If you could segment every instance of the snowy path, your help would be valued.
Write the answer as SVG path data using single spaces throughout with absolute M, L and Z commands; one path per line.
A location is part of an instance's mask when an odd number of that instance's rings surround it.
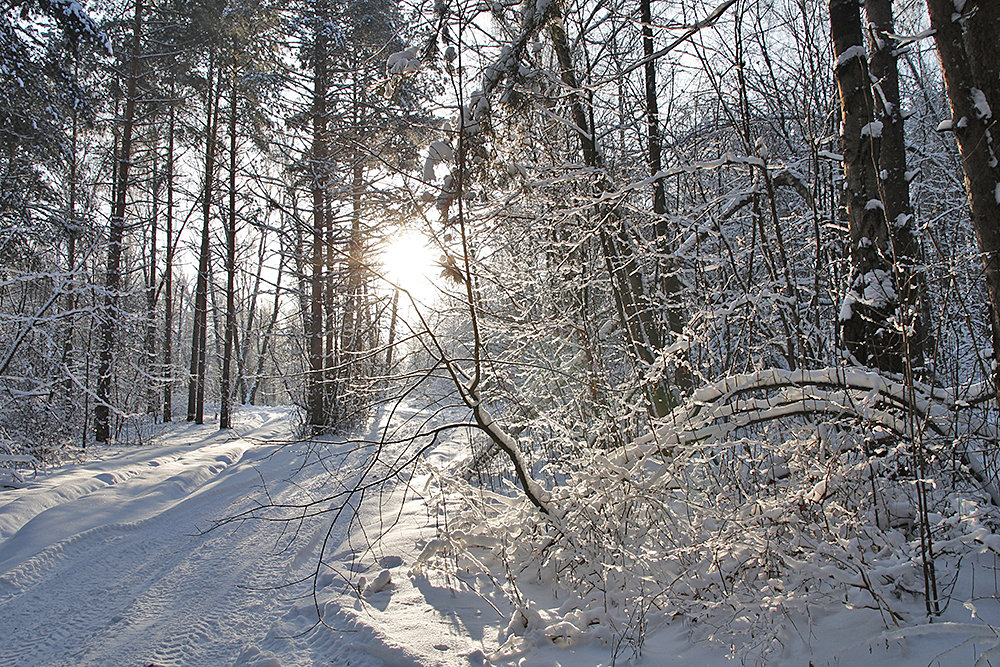
M 262 498 L 262 479 L 275 502 L 297 502 L 356 477 L 363 452 L 330 443 L 324 451 L 324 465 L 315 465 L 317 452 L 291 440 L 288 410 L 258 410 L 242 414 L 234 434 L 220 432 L 213 426 L 174 425 L 151 445 L 110 453 L 100 460 L 67 466 L 42 477 L 26 489 L 0 491 L 0 665 L 300 665 L 467 664 L 475 657 L 482 629 L 455 628 L 454 618 L 427 603 L 427 581 L 411 582 L 400 554 L 413 548 L 428 519 L 415 500 L 393 545 L 379 545 L 377 568 L 393 568 L 393 584 L 365 605 L 334 595 L 339 583 L 329 576 L 321 581 L 325 620 L 346 633 L 317 625 L 311 582 L 276 588 L 312 574 L 318 546 L 330 525 L 326 518 L 304 526 L 261 522 L 233 523 L 204 534 L 213 521 L 231 516 Z M 356 557 L 347 529 L 339 526 L 331 535 L 327 556 L 347 569 Z M 482 615 L 482 602 L 458 599 L 451 593 L 438 606 L 466 610 L 473 619 Z
M 175 428 L 168 444 L 139 449 L 101 461 L 70 467 L 43 479 L 38 486 L 0 495 L 0 589 L 0 614 L 5 629 L 0 635 L 0 661 L 4 664 L 223 664 L 231 661 L 247 638 L 259 633 L 275 592 L 247 588 L 269 586 L 281 577 L 280 560 L 270 557 L 280 527 L 219 531 L 203 536 L 197 534 L 213 519 L 226 516 L 240 499 L 260 484 L 255 465 L 277 450 L 276 446 L 258 446 L 207 427 Z M 286 413 L 272 412 L 243 435 L 260 440 L 277 437 L 286 426 Z

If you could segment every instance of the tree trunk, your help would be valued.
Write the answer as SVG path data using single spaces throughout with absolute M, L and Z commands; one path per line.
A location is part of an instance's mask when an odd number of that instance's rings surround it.
M 343 332 L 340 350 L 340 363 L 345 366 L 345 372 L 341 374 L 349 382 L 357 378 L 360 373 L 358 363 L 362 350 L 362 332 L 367 325 L 362 318 L 363 251 L 362 224 L 362 195 L 364 187 L 362 156 L 356 152 L 352 169 L 351 212 L 351 227 L 347 250 L 347 272 L 346 297 L 343 313 Z M 350 396 L 357 397 L 357 392 L 349 392 Z M 352 405 L 351 410 L 356 409 L 358 405 Z
M 671 253 L 671 243 L 666 218 L 666 203 L 664 180 L 657 177 L 653 182 L 653 211 L 655 218 L 654 232 L 656 241 L 658 283 L 663 291 L 666 302 L 666 324 L 675 336 L 682 336 L 685 318 L 681 301 L 681 283 Z M 656 81 L 656 62 L 653 58 L 654 48 L 652 26 L 651 0 L 640 0 L 640 11 L 642 23 L 643 54 L 646 61 L 644 65 L 645 103 L 649 171 L 652 178 L 662 171 L 662 139 L 658 119 L 659 114 Z M 691 376 L 686 365 L 686 358 L 674 367 L 674 385 L 683 394 L 691 390 Z
M 75 104 L 72 110 L 70 146 L 68 209 L 67 214 L 67 256 L 66 265 L 69 279 L 72 280 L 76 262 L 76 240 L 80 231 L 76 213 L 77 183 L 79 177 L 78 166 L 79 112 Z M 72 374 L 74 369 L 72 361 L 74 347 L 75 313 L 78 300 L 77 290 L 72 285 L 66 297 L 65 310 L 71 314 L 67 322 L 63 347 L 62 360 L 69 372 L 64 383 L 65 394 L 68 399 L 74 385 Z M 74 62 L 73 78 L 74 84 L 78 79 L 78 60 Z
M 324 366 L 323 362 L 324 324 L 323 310 L 324 264 L 324 226 L 327 149 L 326 145 L 327 41 L 321 26 L 317 25 L 313 57 L 314 79 L 312 119 L 313 135 L 311 177 L 313 215 L 312 226 L 312 259 L 310 293 L 310 306 L 307 330 L 309 353 L 309 370 L 307 386 L 307 420 L 315 432 L 322 430 L 327 421 L 324 408 Z
M 640 367 L 640 373 L 645 374 L 648 367 L 656 362 L 656 356 L 662 346 L 662 333 L 655 320 L 653 307 L 646 292 L 645 280 L 618 215 L 611 211 L 599 232 L 601 247 L 611 282 L 617 311 L 634 357 Z M 572 115 L 585 164 L 601 171 L 604 167 L 583 104 L 578 93 L 579 87 L 566 34 L 560 17 L 556 16 L 549 25 L 549 33 L 558 61 L 562 83 L 568 88 Z M 646 385 L 647 403 L 650 414 L 656 417 L 666 416 L 674 403 L 672 394 L 663 379 Z M 606 177 L 602 177 L 598 187 L 602 192 L 611 189 Z
M 258 394 L 265 361 L 270 339 L 277 322 L 280 311 L 281 284 L 285 262 L 285 253 L 280 253 L 279 262 L 275 285 L 275 292 L 271 316 L 262 338 L 257 358 L 256 368 L 249 394 L 249 403 L 254 406 Z
M 248 311 L 242 344 L 237 344 L 234 337 L 234 344 L 236 349 L 237 375 L 237 391 L 240 398 L 240 404 L 245 405 L 248 400 L 249 390 L 247 374 L 247 366 L 250 356 L 250 345 L 253 338 L 250 334 L 253 330 L 257 316 L 258 302 L 266 256 L 267 244 L 267 234 L 266 229 L 262 229 L 258 247 L 257 264 L 253 286 L 249 298 Z
M 395 340 L 398 315 L 399 288 L 395 288 L 391 305 L 391 312 L 386 355 L 386 370 L 385 372 L 388 377 L 392 377 Z
M 235 310 L 235 270 L 236 196 L 237 141 L 236 136 L 237 99 L 238 91 L 235 55 L 232 70 L 229 130 L 230 137 L 229 190 L 229 200 L 228 223 L 225 230 L 226 240 L 226 309 L 224 342 L 221 377 L 220 409 L 219 424 L 220 429 L 227 429 L 231 427 L 231 370 L 236 323 Z
M 201 425 L 204 421 L 204 397 L 206 365 L 208 295 L 210 239 L 210 222 L 213 187 L 216 135 L 219 98 L 213 64 L 214 53 L 209 65 L 207 100 L 205 164 L 204 183 L 202 201 L 203 224 L 195 295 L 193 332 L 187 420 Z
M 905 357 L 909 362 L 911 370 L 923 368 L 928 334 L 928 324 L 923 317 L 926 288 L 922 270 L 918 265 L 920 254 L 919 240 L 914 233 L 914 217 L 910 198 L 903 116 L 901 111 L 897 59 L 898 40 L 893 37 L 895 33 L 891 0 L 865 0 L 866 15 L 871 26 L 869 33 L 872 49 L 870 72 L 875 85 L 874 105 L 875 119 L 883 125 L 878 160 L 882 199 L 891 237 L 900 307 L 900 325 L 907 331 Z
M 152 164 L 151 213 L 149 243 L 148 270 L 146 277 L 146 328 L 144 340 L 144 362 L 143 367 L 147 375 L 149 384 L 147 391 L 147 412 L 155 419 L 159 412 L 156 402 L 158 393 L 156 363 L 156 333 L 155 312 L 157 300 L 156 265 L 157 258 L 159 202 L 159 184 L 158 137 L 154 131 L 152 139 Z
M 949 0 L 928 0 L 928 9 L 940 56 L 952 112 L 952 127 L 958 142 L 971 209 L 971 217 L 984 266 L 989 302 L 993 349 L 993 380 L 1000 405 L 1000 166 L 998 162 L 1000 147 L 994 135 L 997 131 L 996 118 L 1000 111 L 1000 53 L 996 41 L 1000 33 L 1000 5 L 994 0 L 972 0 L 966 3 L 963 14 L 956 12 L 954 3 Z
M 143 4 L 141 0 L 136 0 L 128 79 L 127 83 L 125 112 L 123 121 L 122 140 L 117 164 L 115 184 L 115 199 L 110 224 L 108 254 L 104 304 L 100 322 L 101 337 L 95 412 L 95 440 L 106 444 L 110 439 L 110 408 L 117 307 L 118 295 L 121 285 L 121 261 L 124 232 L 124 222 L 131 161 L 132 137 L 137 103 Z
M 172 408 L 173 372 L 172 368 L 173 322 L 173 268 L 175 244 L 173 236 L 173 184 L 174 162 L 175 104 L 175 84 L 173 73 L 171 79 L 168 125 L 168 139 L 166 173 L 166 250 L 164 277 L 164 321 L 163 344 L 163 372 L 164 384 L 163 407 L 163 422 L 172 421 Z
M 879 153 L 878 144 L 881 126 L 874 122 L 871 84 L 863 38 L 858 0 L 829 0 L 830 26 L 836 60 L 835 75 L 841 101 L 842 134 L 841 139 L 844 161 L 846 206 L 849 225 L 851 270 L 847 294 L 840 313 L 843 340 L 848 350 L 859 364 L 899 373 L 903 371 L 904 343 L 901 331 L 893 321 L 898 309 L 898 300 L 893 279 L 893 260 L 885 209 L 880 195 L 877 162 Z

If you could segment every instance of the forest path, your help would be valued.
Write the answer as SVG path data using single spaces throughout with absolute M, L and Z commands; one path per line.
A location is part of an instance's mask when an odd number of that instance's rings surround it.
M 219 432 L 215 426 L 174 425 L 150 446 L 126 449 L 97 460 L 60 468 L 27 488 L 0 492 L 0 665 L 149 665 L 322 664 L 375 664 L 412 662 L 403 651 L 385 647 L 369 632 L 366 642 L 321 627 L 323 642 L 314 633 L 299 643 L 284 637 L 308 631 L 315 621 L 310 582 L 283 588 L 274 587 L 308 576 L 315 566 L 316 535 L 327 533 L 328 523 L 313 529 L 313 539 L 291 540 L 293 524 L 254 522 L 228 524 L 206 533 L 208 527 L 261 499 L 265 479 L 269 497 L 276 502 L 299 502 L 329 485 L 332 476 L 349 485 L 363 452 L 329 443 L 320 457 L 316 446 L 293 442 L 288 409 L 255 409 L 241 414 L 234 432 Z M 268 662 L 254 642 L 283 647 L 281 660 Z M 345 529 L 330 534 L 335 547 L 347 538 Z M 325 458 L 324 466 L 303 466 L 309 459 Z

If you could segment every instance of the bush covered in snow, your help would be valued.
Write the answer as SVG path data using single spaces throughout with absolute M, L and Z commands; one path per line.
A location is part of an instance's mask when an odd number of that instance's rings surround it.
M 776 371 L 731 378 L 698 392 L 648 437 L 621 449 L 584 448 L 560 474 L 566 482 L 552 488 L 547 517 L 525 501 L 477 488 L 448 474 L 439 474 L 436 500 L 449 530 L 423 551 L 421 567 L 461 567 L 480 574 L 506 573 L 505 581 L 479 580 L 503 588 L 517 606 L 497 655 L 513 654 L 542 643 L 603 642 L 618 656 L 640 651 L 648 630 L 679 619 L 688 625 L 693 636 L 739 647 L 742 658 L 754 661 L 809 645 L 812 624 L 839 608 L 870 609 L 888 630 L 923 622 L 970 593 L 955 589 L 961 565 L 986 549 L 1000 551 L 1000 540 L 994 534 L 1000 514 L 967 462 L 970 439 L 954 439 L 954 413 L 940 394 L 927 395 L 871 373 L 792 373 Z M 982 425 L 970 438 L 990 435 Z M 924 416 L 907 422 L 917 407 Z

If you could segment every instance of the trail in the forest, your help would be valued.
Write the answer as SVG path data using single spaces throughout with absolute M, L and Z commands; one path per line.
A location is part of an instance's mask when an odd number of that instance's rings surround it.
M 36 486 L 0 494 L 0 572 L 0 616 L 4 630 L 0 635 L 0 660 L 4 665 L 115 664 L 211 665 L 232 663 L 245 646 L 270 628 L 269 617 L 291 591 L 272 588 L 291 576 L 282 525 L 261 523 L 233 524 L 203 535 L 213 520 L 227 517 L 260 492 L 262 479 L 268 479 L 273 500 L 291 500 L 303 492 L 298 486 L 282 483 L 302 453 L 293 446 L 269 443 L 277 439 L 288 442 L 288 411 L 273 410 L 252 413 L 237 435 L 218 431 L 212 426 L 179 426 L 153 446 L 123 452 L 102 460 L 69 467 L 43 478 Z

